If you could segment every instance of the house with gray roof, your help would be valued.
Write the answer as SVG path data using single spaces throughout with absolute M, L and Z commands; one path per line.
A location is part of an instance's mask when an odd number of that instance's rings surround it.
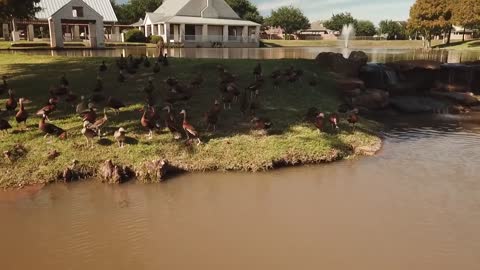
M 143 21 L 143 25 L 137 27 L 144 32 L 146 36 L 155 35 L 162 36 L 165 41 L 171 43 L 182 43 L 186 47 L 208 47 L 216 44 L 220 44 L 226 47 L 258 47 L 259 43 L 260 24 L 254 22 L 241 19 L 227 3 L 223 0 L 166 0 L 158 9 L 151 13 L 147 13 Z
M 120 41 L 121 37 L 117 25 L 118 19 L 109 0 L 41 0 L 36 5 L 41 9 L 35 14 L 35 18 L 30 20 L 24 20 L 14 19 L 12 23 L 12 38 L 14 42 L 24 37 L 28 41 L 40 40 L 45 39 L 50 40 L 52 47 L 63 47 L 64 41 L 83 41 L 87 43 L 92 47 L 103 47 L 106 39 L 113 41 Z

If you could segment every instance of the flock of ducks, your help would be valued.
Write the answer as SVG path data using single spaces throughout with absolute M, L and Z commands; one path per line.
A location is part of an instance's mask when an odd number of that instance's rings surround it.
M 102 129 L 106 127 L 109 121 L 107 112 L 112 109 L 115 115 L 120 114 L 120 110 L 126 106 L 122 100 L 111 96 L 107 97 L 103 95 L 104 86 L 102 77 L 109 69 L 104 60 L 98 68 L 98 75 L 93 92 L 89 97 L 79 97 L 69 90 L 70 83 L 65 73 L 61 77 L 58 86 L 51 88 L 45 105 L 35 113 L 40 117 L 38 128 L 46 137 L 53 136 L 63 139 L 67 139 L 67 132 L 51 122 L 49 116 L 56 111 L 60 103 L 73 107 L 83 123 L 81 133 L 84 137 L 88 146 L 94 147 L 94 139 L 103 137 Z M 202 144 L 200 134 L 193 124 L 189 122 L 186 109 L 182 109 L 179 114 L 182 118 L 181 125 L 177 125 L 174 107 L 184 107 L 204 82 L 204 78 L 201 74 L 197 74 L 188 82 L 180 82 L 176 77 L 169 77 L 164 81 L 168 89 L 165 98 L 165 103 L 160 113 L 156 108 L 156 99 L 154 91 L 153 76 L 149 78 L 143 90 L 145 97 L 145 102 L 139 124 L 148 131 L 147 139 L 152 139 L 155 130 L 167 128 L 175 140 L 181 139 L 185 133 L 187 143 Z M 204 113 L 204 118 L 208 131 L 216 132 L 219 115 L 223 110 L 232 110 L 232 104 L 238 104 L 241 114 L 245 117 L 250 117 L 251 129 L 256 130 L 268 131 L 273 125 L 269 118 L 257 117 L 260 106 L 259 100 L 265 81 L 261 64 L 257 64 L 253 71 L 253 83 L 243 88 L 238 85 L 238 76 L 229 72 L 222 64 L 216 67 L 218 73 L 220 98 L 213 100 L 212 106 Z M 118 69 L 118 82 L 122 83 L 127 80 L 127 74 L 136 74 L 140 67 L 152 68 L 153 73 L 159 73 L 162 66 L 166 67 L 170 65 L 166 53 L 155 60 L 152 67 L 151 59 L 143 56 L 139 58 L 121 56 L 116 62 Z M 19 127 L 27 128 L 27 120 L 30 116 L 24 105 L 32 102 L 25 98 L 16 99 L 15 93 L 8 84 L 7 79 L 4 75 L 0 87 L 0 97 L 6 93 L 8 97 L 5 103 L 7 115 L 13 116 Z M 333 113 L 328 115 L 313 108 L 307 114 L 309 121 L 321 132 L 325 131 L 326 123 L 330 125 L 333 130 L 338 130 L 339 114 Z M 270 78 L 275 89 L 284 81 L 292 83 L 302 80 L 304 71 L 291 66 L 284 70 L 277 69 L 272 72 Z M 126 129 L 118 126 L 113 136 L 119 147 L 124 147 L 127 133 Z M 358 121 L 358 109 L 348 112 L 346 118 L 353 128 Z M 7 120 L 0 118 L 0 131 L 7 133 L 12 127 Z M 317 77 L 314 73 L 313 78 L 308 82 L 311 87 L 317 85 Z M 103 117 L 98 117 L 97 110 L 103 105 Z

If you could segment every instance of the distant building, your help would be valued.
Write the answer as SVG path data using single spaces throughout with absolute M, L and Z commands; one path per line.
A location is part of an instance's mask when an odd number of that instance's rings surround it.
M 459 26 L 453 26 L 453 27 L 450 38 L 452 40 L 462 40 L 464 36 L 465 40 L 471 40 L 475 38 L 476 31 L 472 29 L 464 29 L 463 27 Z
M 144 32 L 146 36 L 155 35 L 162 36 L 165 41 L 172 43 L 182 43 L 186 47 L 198 47 L 196 46 L 208 47 L 219 45 L 226 47 L 259 47 L 260 24 L 250 21 L 242 20 L 224 0 L 165 0 L 163 4 L 155 11 L 151 13 L 147 13 L 143 22 L 138 28 Z
M 317 22 L 312 22 L 309 29 L 300 30 L 297 34 L 298 39 L 307 40 L 336 40 L 338 36 L 340 33 L 326 28 L 321 21 L 315 21 Z
M 111 4 L 109 0 L 41 0 L 37 5 L 42 9 L 35 14 L 35 18 L 31 20 L 24 20 L 14 19 L 10 24 L 4 24 L 2 28 L 9 31 L 3 31 L 4 35 L 9 32 L 11 35 L 5 37 L 14 41 L 24 39 L 28 41 L 41 40 L 45 39 L 50 40 L 51 47 L 63 47 L 65 41 L 85 41 L 89 43 L 91 47 L 104 47 L 105 39 L 111 39 L 114 41 L 120 41 L 120 36 L 119 29 L 115 25 L 118 21 Z

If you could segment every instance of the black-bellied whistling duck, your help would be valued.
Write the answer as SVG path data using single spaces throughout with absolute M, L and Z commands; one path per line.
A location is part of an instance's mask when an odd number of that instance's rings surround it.
M 166 111 L 165 119 L 165 125 L 169 130 L 177 141 L 179 139 L 183 136 L 180 133 L 178 126 L 177 128 L 177 123 L 176 123 L 174 114 L 172 113 L 172 109 L 170 105 L 167 106 L 162 109 L 165 111 Z
M 44 138 L 45 138 L 50 135 L 56 136 L 61 139 L 66 139 L 67 135 L 66 131 L 50 123 L 46 123 L 45 121 L 47 118 L 47 116 L 43 114 L 42 118 L 39 123 L 39 130 L 43 132 L 45 134 Z
M 227 91 L 222 94 L 222 99 L 225 111 L 226 110 L 231 110 L 231 105 L 234 99 L 234 97 L 233 93 Z
M 163 66 L 169 66 L 168 54 L 166 53 L 165 52 L 162 62 L 163 62 Z
M 104 109 L 104 117 L 97 120 L 91 125 L 91 128 L 97 131 L 98 135 L 98 137 L 100 137 L 102 136 L 101 129 L 106 125 L 108 121 L 108 117 L 106 111 L 106 109 Z
M 350 124 L 352 126 L 352 130 L 355 131 L 356 125 L 356 124 L 359 120 L 358 113 L 359 115 L 359 110 L 355 108 L 356 109 L 354 109 L 348 113 L 347 120 Z
M 24 123 L 25 128 L 27 126 L 26 122 L 28 118 L 28 113 L 25 109 L 24 107 L 24 103 L 25 99 L 24 98 L 20 98 L 19 101 L 19 110 L 16 114 L 15 118 L 17 122 L 17 124 Z
M 159 61 L 155 62 L 153 69 L 154 74 L 155 73 L 159 73 L 161 70 L 161 68 L 159 62 L 157 62 Z
M 338 115 L 335 113 L 333 113 L 329 115 L 328 120 L 330 124 L 333 129 L 338 130 L 339 128 L 338 124 L 339 120 L 338 119 Z
M 265 131 L 271 128 L 272 127 L 272 123 L 269 119 L 263 118 L 253 117 L 252 121 L 251 119 L 252 127 L 255 130 L 265 130 Z
M 229 92 L 233 95 L 233 101 L 236 102 L 237 102 L 239 97 L 241 93 L 238 86 L 234 83 L 229 83 L 228 85 L 227 83 L 226 90 Z
M 116 63 L 119 70 L 124 70 L 126 68 L 126 64 L 127 64 L 126 60 L 123 54 L 122 53 L 119 59 L 117 59 Z
M 179 83 L 179 81 L 174 77 L 168 77 L 165 81 L 166 84 L 171 88 L 172 88 L 178 85 Z
M 51 120 L 47 117 L 49 117 L 51 113 L 53 113 L 56 109 L 57 104 L 55 98 L 50 98 L 47 104 L 48 105 L 46 105 L 38 111 L 37 111 L 36 115 L 41 116 L 45 115 L 45 116 L 48 122 L 49 121 Z
M 2 76 L 2 84 L 0 84 L 0 95 L 4 95 L 2 94 L 9 89 L 9 87 L 7 82 L 7 78 L 4 74 L 4 76 Z
M 122 83 L 125 82 L 126 79 L 124 74 L 123 70 L 120 70 L 119 72 L 118 79 L 117 77 L 118 82 Z
M 7 111 L 10 112 L 14 112 L 17 107 L 17 100 L 15 98 L 14 93 L 10 88 L 8 91 L 9 98 L 6 101 L 5 106 Z
M 120 148 L 123 148 L 125 143 L 126 137 L 126 131 L 125 129 L 121 127 L 116 131 L 114 133 L 114 138 L 117 142 Z
M 60 85 L 69 86 L 69 82 L 67 78 L 66 79 L 66 75 L 67 74 L 63 73 L 60 79 Z
M 207 132 L 212 126 L 214 133 L 216 130 L 216 125 L 218 121 L 218 116 L 221 110 L 221 108 L 220 104 L 218 100 L 215 100 L 214 103 L 213 107 L 207 112 L 205 114 L 205 120 L 207 124 Z
M 121 100 L 114 98 L 110 96 L 107 101 L 106 106 L 114 110 L 117 115 L 120 113 L 120 109 L 126 107 L 126 106 Z
M 96 80 L 96 84 L 93 90 L 93 92 L 102 92 L 104 87 L 103 86 L 103 79 L 99 76 L 97 76 Z
M 93 105 L 94 104 L 89 104 L 88 107 L 89 108 L 85 111 L 80 113 L 81 118 L 82 116 L 82 121 L 87 121 L 91 123 L 91 124 L 95 122 L 97 117 L 96 111 Z
M 92 148 L 93 146 L 93 140 L 98 134 L 96 130 L 94 129 L 89 121 L 84 121 L 82 130 L 81 131 L 82 135 L 86 138 L 87 143 L 87 147 L 91 145 Z
M 146 85 L 143 90 L 144 90 L 144 92 L 148 94 L 152 94 L 154 92 L 155 88 L 153 84 L 153 77 L 149 77 L 148 81 Z
M 318 114 L 315 119 L 315 125 L 320 133 L 323 131 L 324 127 L 325 118 L 325 114 L 323 113 L 318 113 Z
M 247 88 L 250 92 L 250 98 L 252 99 L 258 97 L 259 95 L 260 88 L 261 88 L 263 84 L 262 82 L 257 80 L 258 81 L 256 81 L 248 86 Z
M 155 128 L 156 127 L 155 122 L 151 117 L 151 109 L 148 107 L 144 107 L 143 112 L 143 114 L 140 122 L 141 122 L 142 127 L 143 127 L 149 130 L 148 136 L 147 134 L 148 139 L 152 139 L 153 137 L 153 131 Z
M 145 68 L 149 68 L 151 67 L 151 63 L 148 57 L 145 57 L 144 61 L 143 62 Z
M 260 63 L 258 63 L 255 67 L 253 72 L 255 80 L 258 80 L 261 75 L 262 77 L 262 67 Z
M 187 113 L 185 109 L 180 112 L 180 114 L 184 116 L 183 117 L 182 127 L 184 130 L 186 134 L 187 138 L 187 140 L 194 139 L 195 139 L 198 141 L 197 145 L 201 144 L 201 141 L 199 137 L 199 133 L 196 130 L 187 120 Z
M 99 71 L 102 72 L 106 72 L 107 70 L 108 69 L 106 64 L 104 60 L 103 60 L 101 65 L 99 67 Z
M 76 113 L 80 115 L 82 113 L 89 109 L 88 107 L 88 103 L 84 96 L 81 96 L 80 101 L 81 102 L 76 105 L 76 110 L 75 108 Z
M 3 119 L 0 118 L 0 131 L 5 132 L 3 133 L 8 133 L 8 129 L 11 129 L 12 127 L 7 120 Z

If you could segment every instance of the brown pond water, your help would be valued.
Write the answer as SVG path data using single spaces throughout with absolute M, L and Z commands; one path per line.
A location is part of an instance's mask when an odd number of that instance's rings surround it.
M 362 269 L 477 270 L 480 265 L 480 166 L 480 129 L 478 118 L 460 122 L 448 115 L 434 124 L 406 124 L 410 121 L 396 121 L 396 126 L 386 133 L 385 148 L 375 157 L 347 161 L 329 165 L 293 168 L 258 174 L 228 173 L 212 173 L 183 175 L 163 184 L 110 186 L 89 182 L 51 185 L 33 194 L 0 200 L 0 255 L 1 269 L 102 269 L 106 270 L 137 269 L 276 269 Z
M 172 49 L 168 50 L 169 55 L 174 57 L 189 58 L 241 59 L 314 59 L 321 52 L 337 52 L 348 56 L 352 50 L 333 47 L 283 47 L 279 48 L 188 48 Z M 352 49 L 355 50 L 363 50 L 369 55 L 370 61 L 381 63 L 402 60 L 418 60 L 422 59 L 437 60 L 446 63 L 459 63 L 469 61 L 480 60 L 480 52 L 476 51 L 458 51 L 436 50 L 425 51 L 423 50 L 399 49 L 365 48 L 367 49 Z M 131 54 L 135 56 L 145 55 L 158 57 L 158 49 L 149 49 L 134 47 L 122 49 L 92 50 L 74 50 L 70 49 L 54 51 L 48 50 L 8 51 L 2 53 L 25 53 L 39 55 L 90 57 L 98 56 L 105 57 L 118 57 L 122 54 L 127 55 Z

